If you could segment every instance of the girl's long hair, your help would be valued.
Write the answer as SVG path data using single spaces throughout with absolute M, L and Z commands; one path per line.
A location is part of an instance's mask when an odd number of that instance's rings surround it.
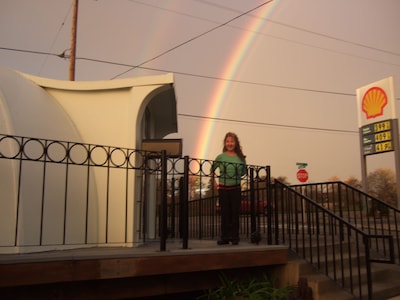
M 223 152 L 226 152 L 227 150 L 225 146 L 225 142 L 228 137 L 232 137 L 234 139 L 235 143 L 235 148 L 234 150 L 238 157 L 243 161 L 245 161 L 245 156 L 242 151 L 242 146 L 241 148 L 240 142 L 238 137 L 235 133 L 231 132 L 227 132 L 224 138 L 223 147 Z

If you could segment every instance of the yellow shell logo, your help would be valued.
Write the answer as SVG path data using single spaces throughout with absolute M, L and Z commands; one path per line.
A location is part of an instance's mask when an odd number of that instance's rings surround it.
M 367 119 L 372 118 L 383 115 L 383 110 L 386 105 L 387 105 L 388 101 L 387 96 L 385 92 L 382 88 L 376 87 L 372 87 L 365 93 L 362 102 L 362 110 L 366 115 Z

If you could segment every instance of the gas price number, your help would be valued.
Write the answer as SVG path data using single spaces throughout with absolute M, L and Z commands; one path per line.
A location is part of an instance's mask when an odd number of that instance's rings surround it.
M 388 141 L 392 139 L 391 131 L 384 131 L 386 132 L 381 132 L 374 135 L 375 142 L 377 143 L 385 141 Z
M 392 142 L 393 135 L 392 130 L 392 120 L 387 120 L 385 121 L 378 122 L 366 125 L 361 128 L 361 135 L 363 150 L 364 155 L 367 155 L 380 153 L 394 150 Z
M 375 149 L 376 153 L 384 152 L 393 150 L 392 147 L 392 142 L 390 141 L 391 142 L 387 142 L 379 143 L 375 144 Z
M 389 121 L 384 121 L 382 122 L 375 123 L 373 124 L 374 132 L 376 132 L 387 131 L 391 129 L 391 122 Z

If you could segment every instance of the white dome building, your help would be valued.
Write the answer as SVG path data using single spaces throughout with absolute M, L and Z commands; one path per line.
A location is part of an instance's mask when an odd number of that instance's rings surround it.
M 140 172 L 127 168 L 124 161 L 133 149 L 141 149 L 143 140 L 160 139 L 171 133 L 177 132 L 176 102 L 172 74 L 158 76 L 122 79 L 118 80 L 86 82 L 60 81 L 31 76 L 0 67 L 0 191 L 0 253 L 29 252 L 97 245 L 112 245 L 130 246 L 141 241 L 137 233 L 140 225 L 135 219 L 139 217 L 140 210 L 135 203 L 140 203 L 142 181 Z M 147 229 L 146 236 L 150 239 L 155 233 L 154 227 L 155 209 L 155 195 L 150 193 L 148 201 Z M 107 167 L 104 162 L 110 160 L 117 165 L 114 169 Z

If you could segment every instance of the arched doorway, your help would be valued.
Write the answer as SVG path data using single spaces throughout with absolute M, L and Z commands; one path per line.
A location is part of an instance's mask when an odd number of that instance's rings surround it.
M 177 132 L 177 121 L 176 100 L 173 84 L 162 86 L 152 91 L 143 102 L 137 119 L 138 123 L 137 128 L 137 149 L 141 149 L 143 140 L 163 139 L 166 135 Z M 139 173 L 136 178 L 135 195 L 135 219 L 141 222 L 135 222 L 135 232 L 139 232 L 140 240 L 153 239 L 157 239 L 156 221 L 157 213 L 157 180 L 159 180 L 156 175 Z

